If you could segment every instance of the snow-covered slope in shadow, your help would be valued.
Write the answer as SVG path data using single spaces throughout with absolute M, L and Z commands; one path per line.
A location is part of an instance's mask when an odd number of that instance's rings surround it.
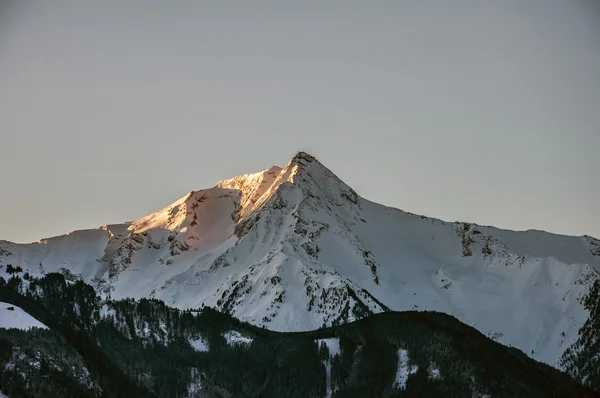
M 43 324 L 19 307 L 5 302 L 0 302 L 0 328 L 4 328 L 9 329 L 14 328 L 24 330 L 28 330 L 34 327 L 38 328 L 47 329 L 47 326 Z

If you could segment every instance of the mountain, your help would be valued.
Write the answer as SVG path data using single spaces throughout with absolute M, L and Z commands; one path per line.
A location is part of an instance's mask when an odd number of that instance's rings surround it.
M 564 370 L 588 384 L 599 377 L 593 370 L 594 356 L 588 354 L 595 344 L 593 322 L 594 284 L 600 280 L 600 241 L 589 236 L 573 237 L 532 230 L 519 232 L 467 223 L 443 221 L 376 204 L 361 197 L 312 156 L 300 152 L 284 166 L 219 182 L 212 188 L 191 192 L 162 210 L 135 221 L 67 234 L 30 244 L 0 243 L 0 275 L 8 276 L 6 268 L 18 266 L 33 276 L 62 271 L 69 279 L 86 281 L 107 298 L 154 298 L 181 309 L 210 306 L 252 324 L 278 331 L 303 331 L 351 322 L 373 314 L 388 311 L 427 310 L 447 313 L 501 343 L 518 348 L 535 359 Z
M 6 281 L 0 277 L 0 299 L 11 304 L 0 304 L 0 311 L 16 311 L 29 321 L 13 319 L 15 328 L 0 329 L 0 390 L 12 397 L 118 397 L 388 397 L 599 397 L 600 394 L 580 385 L 564 373 L 529 358 L 522 352 L 499 344 L 449 315 L 431 312 L 386 312 L 344 325 L 307 332 L 281 333 L 259 328 L 207 307 L 197 311 L 182 311 L 167 306 L 159 300 L 102 300 L 90 286 L 80 281 L 73 283 L 60 274 L 52 273 L 42 278 L 16 276 Z

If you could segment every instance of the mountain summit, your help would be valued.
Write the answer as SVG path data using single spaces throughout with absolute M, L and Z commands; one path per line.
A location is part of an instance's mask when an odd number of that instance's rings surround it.
M 392 310 L 435 310 L 450 314 L 500 342 L 519 348 L 532 357 L 560 368 L 564 351 L 578 344 L 579 332 L 591 315 L 586 300 L 600 277 L 600 241 L 590 237 L 561 236 L 540 231 L 518 232 L 459 222 L 452 223 L 413 214 L 365 200 L 311 155 L 299 152 L 282 168 L 275 166 L 261 172 L 221 181 L 211 188 L 191 192 L 164 209 L 135 221 L 76 232 L 30 244 L 0 243 L 0 274 L 4 274 L 8 264 L 20 266 L 32 275 L 57 271 L 92 284 L 100 292 L 114 299 L 152 297 L 181 308 L 197 308 L 207 304 L 251 323 L 282 331 L 299 331 L 353 321 L 375 313 Z

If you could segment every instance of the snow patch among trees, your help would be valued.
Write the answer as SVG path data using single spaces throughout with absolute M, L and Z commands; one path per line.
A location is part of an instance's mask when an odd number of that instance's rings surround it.
M 209 345 L 207 341 L 203 337 L 199 336 L 200 337 L 194 338 L 191 337 L 187 339 L 190 344 L 196 351 L 201 352 L 208 352 L 209 350 Z
M 0 302 L 0 328 L 7 328 L 5 329 L 15 328 L 23 330 L 28 330 L 35 327 L 47 329 L 47 326 L 41 323 L 19 307 L 5 302 Z
M 331 374 L 332 362 L 334 357 L 341 354 L 339 338 L 328 338 L 326 339 L 317 339 L 316 342 L 319 347 L 326 345 L 329 355 L 327 359 L 323 360 L 323 363 L 326 369 L 326 384 L 327 388 L 326 393 L 326 397 L 331 397 L 333 393 Z
M 428 376 L 430 380 L 437 380 L 441 379 L 441 375 L 440 370 L 433 364 L 429 366 L 428 371 Z
M 227 331 L 223 336 L 226 340 L 229 345 L 248 345 L 252 343 L 253 339 L 242 335 L 240 332 L 236 331 Z
M 330 356 L 331 357 L 335 357 L 333 356 L 338 355 L 341 353 L 340 348 L 339 338 L 329 338 L 325 339 L 320 339 L 316 340 L 317 343 L 320 347 L 321 343 L 325 343 L 328 349 Z
M 414 374 L 418 371 L 418 367 L 414 365 L 410 366 L 409 363 L 408 351 L 404 349 L 398 349 L 398 364 L 395 381 L 393 386 L 400 389 L 405 389 L 407 380 L 410 375 Z

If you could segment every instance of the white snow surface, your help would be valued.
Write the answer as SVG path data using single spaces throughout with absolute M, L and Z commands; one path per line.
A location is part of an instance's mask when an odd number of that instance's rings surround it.
M 203 338 L 201 336 L 196 338 L 192 338 L 192 337 L 188 338 L 188 341 L 190 344 L 196 351 L 201 352 L 208 352 L 209 350 L 209 345 L 207 341 Z
M 242 334 L 237 331 L 227 331 L 223 336 L 226 340 L 228 345 L 247 345 L 252 343 L 253 339 L 242 335 Z
M 418 367 L 414 365 L 409 365 L 408 351 L 404 349 L 398 349 L 398 362 L 396 376 L 394 383 L 394 387 L 401 389 L 405 389 L 407 380 L 410 375 L 415 373 L 418 371 Z
M 37 320 L 19 307 L 5 302 L 0 302 L 0 328 L 7 328 L 5 329 L 15 328 L 24 330 L 28 330 L 34 327 L 47 329 L 47 326 Z M 8 308 L 13 308 L 13 310 L 9 310 Z
M 416 215 L 368 201 L 360 196 L 312 156 L 300 152 L 282 168 L 275 166 L 261 172 L 225 180 L 206 190 L 192 191 L 168 207 L 139 220 L 75 232 L 29 244 L 0 241 L 0 276 L 7 278 L 6 264 L 18 265 L 35 276 L 50 272 L 70 273 L 69 278 L 80 278 L 114 299 L 152 297 L 182 309 L 199 308 L 204 304 L 222 310 L 251 323 L 280 331 L 314 330 L 339 318 L 346 306 L 353 308 L 359 301 L 373 312 L 386 310 L 434 310 L 448 313 L 502 343 L 514 346 L 536 359 L 557 367 L 560 356 L 578 337 L 578 331 L 589 315 L 580 302 L 600 273 L 600 241 L 588 236 L 563 236 L 535 230 L 517 232 L 473 224 L 453 223 Z M 341 321 L 354 321 L 352 310 L 348 318 Z

